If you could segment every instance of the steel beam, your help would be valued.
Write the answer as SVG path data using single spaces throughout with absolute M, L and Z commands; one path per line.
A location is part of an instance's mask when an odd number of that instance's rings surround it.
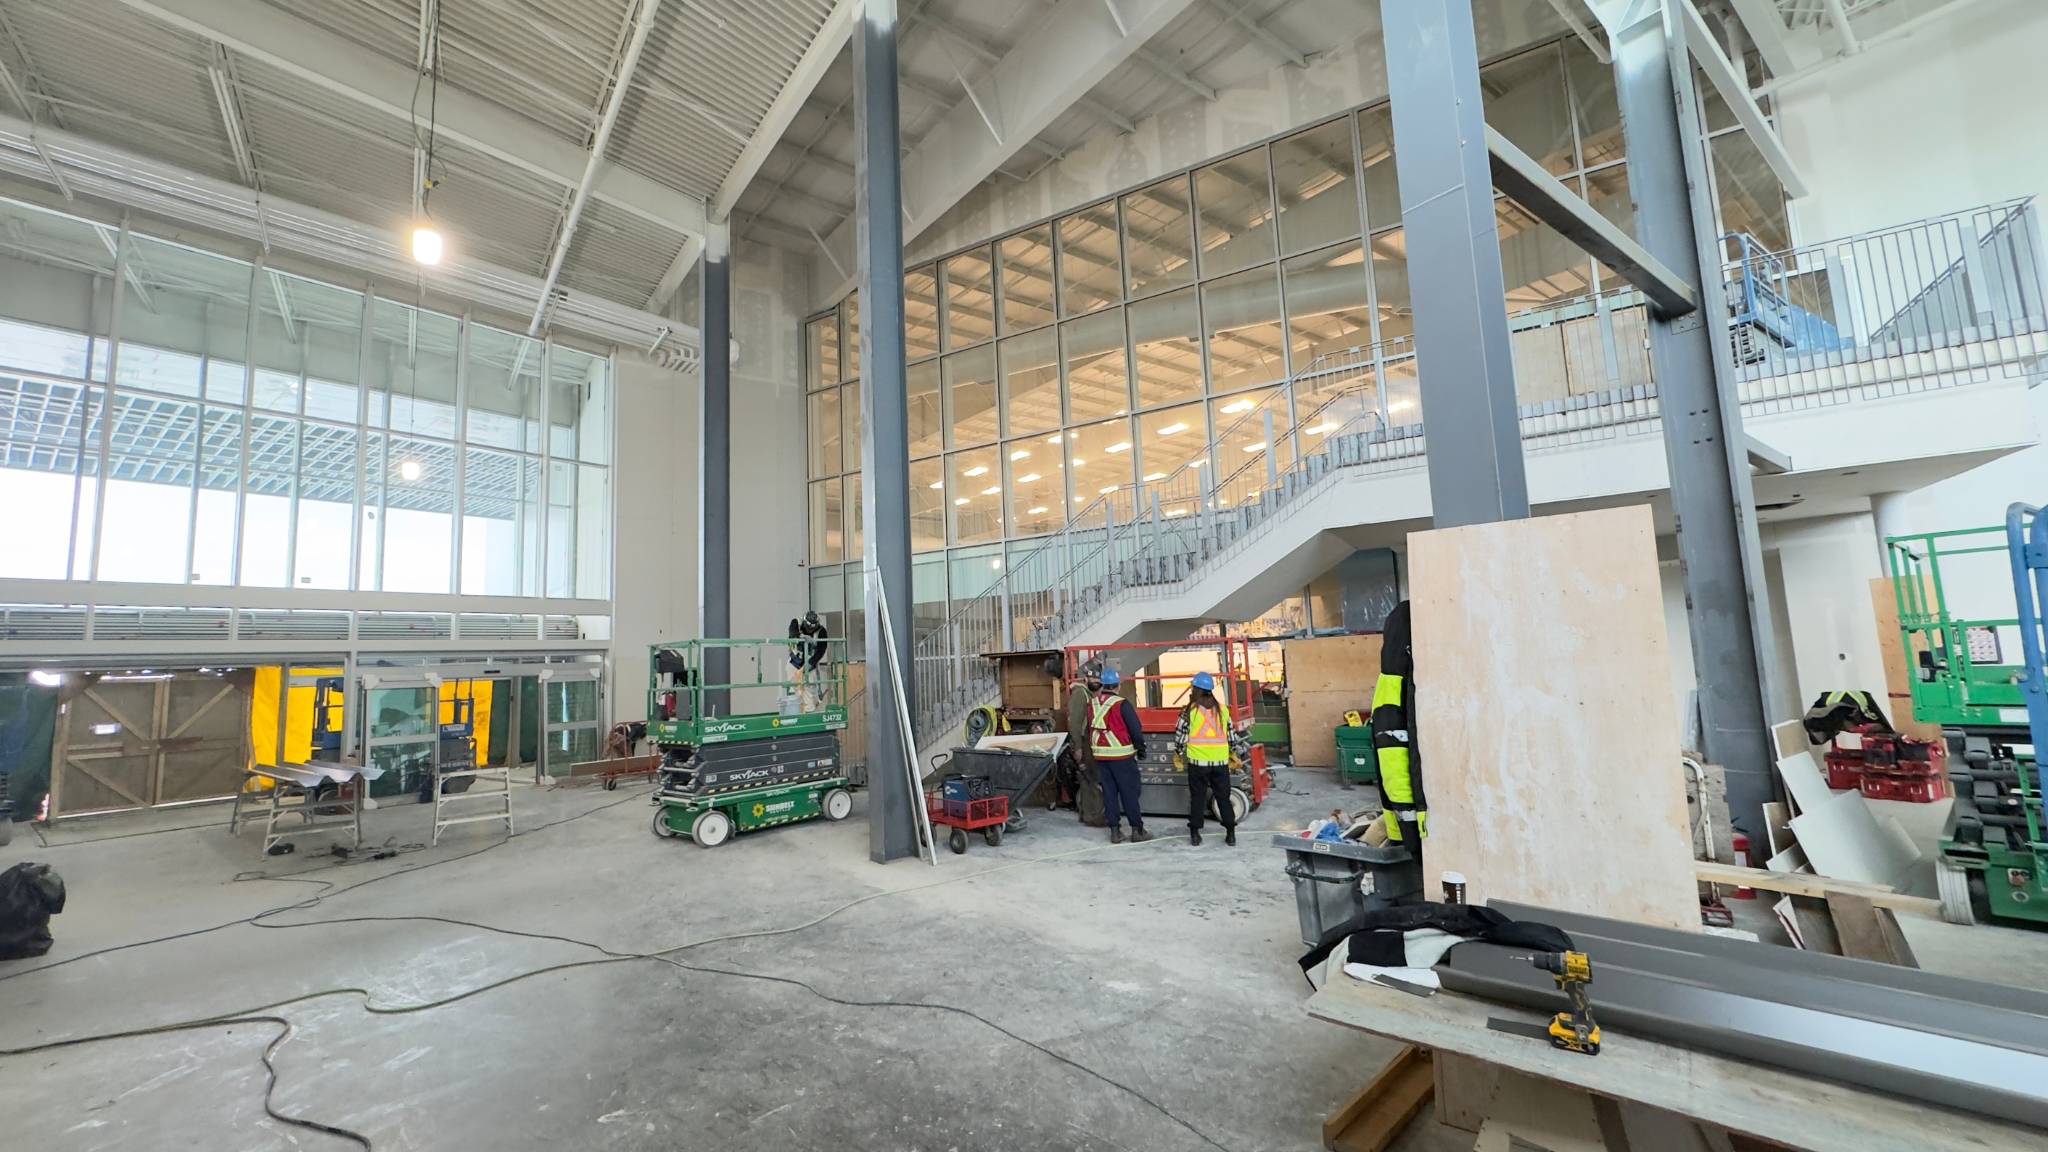
M 713 198 L 710 207 L 711 219 L 724 221 L 835 59 L 850 39 L 862 0 L 838 0 L 762 119 Z M 656 306 L 665 298 L 659 297 L 649 303 Z
M 592 137 L 584 168 L 561 219 L 527 335 L 539 336 L 552 301 L 552 293 L 571 250 L 577 228 L 597 180 L 606 166 L 605 156 L 627 92 L 630 87 L 647 40 L 660 11 L 661 0 L 642 0 L 610 79 L 609 90 Z
M 1428 382 L 1421 392 L 1432 512 L 1436 528 L 1528 517 L 1529 507 L 1482 102 L 1474 24 L 1469 0 L 1417 0 L 1383 8 L 1383 28 L 1420 376 Z
M 896 0 L 866 0 L 854 40 L 858 252 L 862 315 L 860 339 L 864 553 L 862 558 L 868 678 L 866 688 L 871 860 L 882 863 L 919 854 L 913 804 L 920 804 L 905 766 L 914 762 L 916 743 L 898 701 L 914 695 L 908 430 L 902 288 L 904 239 L 899 138 Z
M 1621 229 L 1490 126 L 1485 133 L 1493 184 L 1512 200 L 1621 275 L 1644 294 L 1666 315 L 1677 316 L 1697 309 L 1694 291 Z
M 700 341 L 701 355 L 700 543 L 699 558 L 700 637 L 709 638 L 731 637 L 730 425 L 731 421 L 731 260 L 726 230 L 716 229 L 707 242 L 702 265 Z M 708 649 L 704 674 L 708 682 L 721 683 L 728 681 L 730 650 Z M 707 706 L 722 712 L 727 702 L 727 692 L 707 693 Z
M 1731 818 L 1753 834 L 1763 828 L 1761 806 L 1776 794 L 1764 680 L 1771 635 L 1745 437 L 1724 320 L 1727 314 L 1719 268 L 1714 206 L 1708 199 L 1707 154 L 1685 42 L 1683 9 L 1690 11 L 1689 0 L 1618 0 L 1608 27 L 1628 153 L 1628 181 L 1636 209 L 1636 232 L 1646 250 L 1698 289 L 1699 310 L 1677 318 L 1651 317 L 1650 349 L 1661 414 L 1695 667 L 1706 758 L 1725 767 Z
M 1758 51 L 1770 73 L 1775 77 L 1789 74 L 1797 68 L 1789 42 L 1789 31 L 1782 12 L 1774 0 L 1729 0 L 1731 9 Z
M 976 81 L 983 92 L 999 94 L 988 108 L 996 125 L 994 135 L 971 101 L 960 100 L 900 162 L 900 199 L 911 210 L 903 231 L 905 241 L 915 238 L 999 168 L 1023 142 L 1036 138 L 1197 0 L 1120 0 L 1117 7 L 1125 31 L 1120 32 L 1108 9 L 1100 4 L 1063 3 L 1042 12 L 1029 34 L 983 71 Z M 853 268 L 858 219 L 849 218 L 828 234 L 828 244 L 842 265 Z M 819 300 L 836 300 L 854 285 L 820 283 L 814 287 Z
M 288 72 L 331 93 L 410 124 L 416 70 L 262 0 L 118 0 L 129 8 Z M 498 104 L 456 88 L 444 87 L 439 96 L 435 127 L 439 135 L 569 189 L 577 186 L 592 157 L 587 149 Z M 597 199 L 654 224 L 680 232 L 702 234 L 707 211 L 703 201 L 615 164 L 601 163 L 591 194 Z
M 1728 58 L 1691 0 L 1673 0 L 1682 30 L 1682 42 L 1688 45 L 1701 71 L 1722 97 L 1724 102 L 1783 185 L 1789 198 L 1799 198 L 1808 194 L 1808 187 L 1780 137 L 1751 96 L 1745 77 Z M 1693 87 L 1687 74 L 1688 88 Z

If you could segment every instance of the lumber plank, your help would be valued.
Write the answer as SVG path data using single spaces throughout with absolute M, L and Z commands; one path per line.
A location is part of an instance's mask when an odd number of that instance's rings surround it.
M 1331 767 L 1336 763 L 1334 732 L 1348 709 L 1368 714 L 1379 671 L 1382 637 L 1376 633 L 1344 636 L 1316 637 L 1287 640 L 1284 645 L 1291 760 L 1298 766 Z
M 1728 887 L 1746 887 L 1785 894 L 1825 898 L 1835 891 L 1865 896 L 1877 907 L 1934 915 L 1939 915 L 1939 902 L 1935 899 L 1887 890 L 1881 887 L 1807 873 L 1780 872 L 1728 864 L 1696 861 L 1693 872 L 1700 881 Z
M 1434 1092 L 1433 1056 L 1428 1050 L 1407 1044 L 1380 1073 L 1323 1122 L 1323 1146 L 1331 1152 L 1384 1152 L 1430 1101 Z
M 1430 813 L 1428 867 L 1463 873 L 1474 903 L 1502 899 L 1696 932 L 1700 927 L 1668 646 L 1652 518 L 1644 505 L 1419 532 L 1409 537 L 1417 706 L 1414 721 Z

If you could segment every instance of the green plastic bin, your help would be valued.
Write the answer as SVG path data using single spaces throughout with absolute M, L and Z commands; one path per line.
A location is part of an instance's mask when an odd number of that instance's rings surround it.
M 1342 725 L 1335 729 L 1337 771 L 1340 781 L 1348 783 L 1376 782 L 1378 778 L 1377 761 L 1373 746 L 1371 726 L 1358 726 Z

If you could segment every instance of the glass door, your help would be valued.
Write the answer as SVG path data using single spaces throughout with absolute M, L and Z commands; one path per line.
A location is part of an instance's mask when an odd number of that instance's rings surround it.
M 551 667 L 542 672 L 541 692 L 543 733 L 541 774 L 553 777 L 566 776 L 573 764 L 600 759 L 604 751 L 604 712 L 601 670 L 595 667 Z

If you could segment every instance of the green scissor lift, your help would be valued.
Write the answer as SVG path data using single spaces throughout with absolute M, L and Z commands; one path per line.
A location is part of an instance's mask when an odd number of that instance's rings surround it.
M 1975 919 L 2034 925 L 2048 924 L 2048 838 L 2042 826 L 2036 759 L 2024 698 L 2025 665 L 2006 662 L 1999 637 L 2016 633 L 2019 618 L 1965 619 L 1952 614 L 1949 596 L 1958 561 L 1981 567 L 1981 577 L 2011 588 L 2009 528 L 2002 526 L 1890 537 L 1887 545 L 1915 719 L 1941 725 L 1950 755 L 1950 774 L 1956 796 L 1938 848 L 1944 912 L 1955 920 L 1965 898 Z
M 648 697 L 648 737 L 661 754 L 652 830 L 658 835 L 687 837 L 704 847 L 715 847 L 741 832 L 817 818 L 843 820 L 851 811 L 849 784 L 841 763 L 837 733 L 847 725 L 843 640 L 803 640 L 803 649 L 823 643 L 827 657 L 800 682 L 790 658 L 797 640 L 706 639 L 651 645 Z M 725 671 L 716 681 L 709 677 L 717 654 L 723 654 Z

